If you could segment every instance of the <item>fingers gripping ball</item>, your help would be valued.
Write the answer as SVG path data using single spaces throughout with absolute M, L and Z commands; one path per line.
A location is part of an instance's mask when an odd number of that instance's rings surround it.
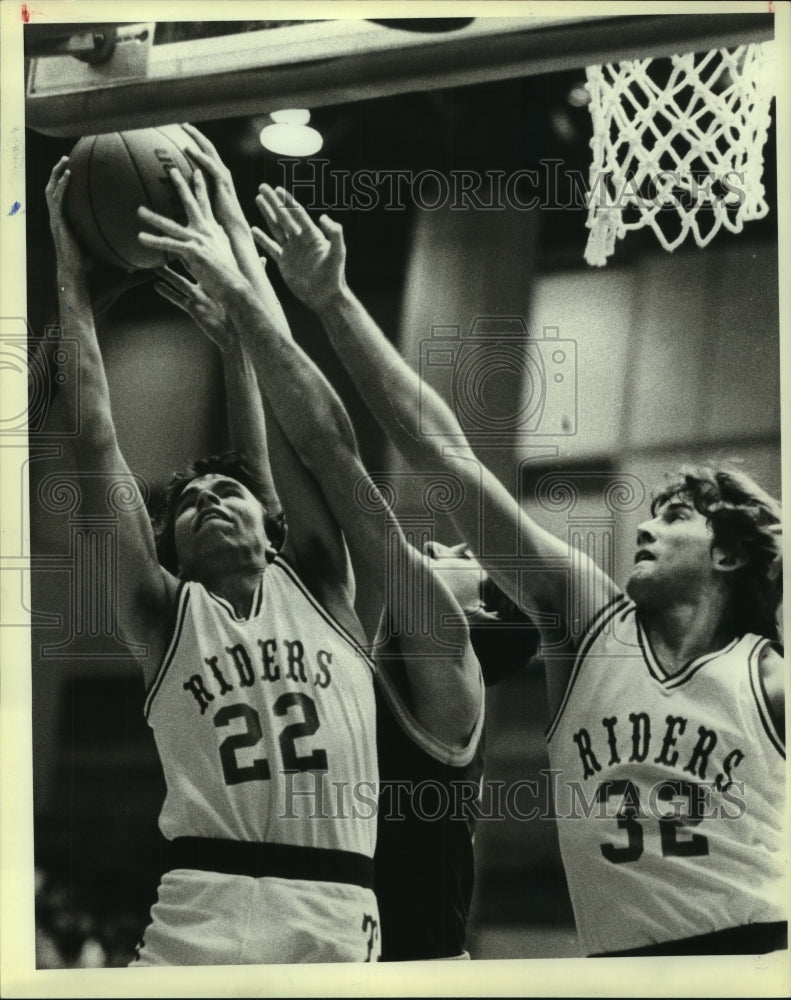
M 181 223 L 186 222 L 182 204 L 169 176 L 171 167 L 177 167 L 188 180 L 194 170 L 184 150 L 197 148 L 193 139 L 178 124 L 157 127 L 83 137 L 76 144 L 70 156 L 71 177 L 65 204 L 66 213 L 79 241 L 92 256 L 106 263 L 128 270 L 155 268 L 168 262 L 163 252 L 142 246 L 138 238 L 138 232 L 149 231 L 136 214 L 140 204 Z

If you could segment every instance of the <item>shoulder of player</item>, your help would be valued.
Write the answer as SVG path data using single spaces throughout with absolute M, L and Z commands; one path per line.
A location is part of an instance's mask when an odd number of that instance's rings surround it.
M 762 687 L 775 724 L 780 732 L 784 732 L 785 724 L 785 661 L 782 653 L 776 645 L 768 643 L 761 650 L 759 658 L 758 671 Z
M 159 574 L 152 580 L 153 586 L 139 587 L 126 612 L 125 628 L 131 640 L 140 645 L 143 651 L 136 657 L 142 669 L 147 685 L 156 672 L 170 641 L 174 626 L 180 588 L 180 581 L 163 568 L 159 566 Z
M 411 693 L 412 715 L 422 728 L 447 749 L 455 753 L 465 751 L 470 745 L 470 740 L 477 730 L 484 708 L 484 684 L 479 663 L 469 642 L 465 645 L 460 654 L 438 656 L 436 641 L 427 646 L 423 642 L 415 650 L 410 649 L 411 644 L 402 640 L 408 685 Z
M 575 630 L 570 630 L 565 640 L 559 644 L 551 631 L 540 631 L 546 648 L 541 655 L 544 665 L 550 724 L 546 733 L 551 736 L 574 689 L 579 690 L 577 682 L 584 669 L 587 656 L 599 637 L 604 634 L 606 641 L 622 642 L 624 637 L 619 635 L 618 622 L 627 622 L 627 642 L 632 636 L 631 630 L 636 627 L 637 610 L 635 604 L 625 593 L 614 588 L 612 592 L 605 594 L 598 606 L 590 609 L 586 618 L 574 620 Z M 606 627 L 615 620 L 615 627 Z
M 466 767 L 471 763 L 480 743 L 485 713 L 483 682 L 477 662 L 471 652 L 469 658 L 474 667 L 469 680 L 469 692 L 460 689 L 465 686 L 458 677 L 443 689 L 440 684 L 415 684 L 415 675 L 410 669 L 409 657 L 402 652 L 400 642 L 392 637 L 385 644 L 389 649 L 389 655 L 383 655 L 383 648 L 378 648 L 376 677 L 379 700 L 392 722 L 411 746 L 445 767 Z
M 354 581 L 347 559 L 341 567 L 328 548 L 322 545 L 320 537 L 299 547 L 293 544 L 288 535 L 279 553 L 280 561 L 286 564 L 290 572 L 322 607 L 361 645 L 366 646 L 367 640 L 359 619 L 354 609 Z
M 319 531 L 304 530 L 298 533 L 289 528 L 279 552 L 280 556 L 285 560 L 303 583 L 312 591 L 316 589 L 323 590 L 353 589 L 353 578 L 347 553 L 341 536 L 328 539 Z

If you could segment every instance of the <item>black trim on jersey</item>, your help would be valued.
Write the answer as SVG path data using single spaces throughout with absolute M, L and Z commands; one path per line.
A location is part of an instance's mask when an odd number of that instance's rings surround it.
M 176 592 L 176 619 L 173 633 L 159 667 L 147 691 L 143 709 L 145 718 L 148 719 L 152 702 L 164 679 L 165 675 L 176 652 L 184 625 L 191 591 L 186 581 L 181 581 Z
M 679 687 L 687 682 L 700 669 L 718 657 L 729 653 L 738 645 L 740 638 L 734 638 L 725 646 L 718 650 L 695 657 L 686 662 L 679 671 L 669 675 L 654 651 L 648 633 L 644 630 L 639 615 L 635 610 L 635 619 L 638 642 L 646 665 L 652 677 L 668 690 Z
M 287 844 L 198 837 L 180 837 L 162 842 L 160 854 L 161 873 L 176 869 L 200 870 L 256 878 L 269 877 L 350 884 L 373 890 L 374 881 L 374 859 L 360 853 L 336 849 Z
M 637 639 L 644 663 L 652 677 L 661 683 L 667 679 L 667 675 L 662 669 L 657 658 L 652 649 L 648 635 L 644 633 L 637 616 L 635 607 L 635 627 Z
M 263 583 L 264 577 L 262 573 L 254 599 L 251 612 L 251 618 L 257 618 L 261 611 L 263 602 Z
M 554 718 L 545 731 L 546 742 L 550 741 L 559 723 L 568 702 L 582 666 L 583 661 L 592 644 L 598 637 L 605 626 L 620 611 L 627 610 L 631 600 L 623 593 L 619 593 L 601 607 L 591 621 L 579 647 L 571 673 L 562 699 Z
M 362 655 L 373 672 L 375 668 L 371 655 L 351 633 L 327 611 L 311 593 L 299 576 L 293 566 L 282 553 L 278 553 L 272 561 L 272 565 L 280 568 L 305 596 L 314 608 L 338 633 L 344 639 L 358 652 Z
M 754 645 L 748 657 L 748 672 L 750 685 L 761 722 L 767 736 L 784 761 L 786 756 L 784 742 L 776 728 L 769 708 L 768 701 L 760 673 L 760 660 L 763 649 L 772 646 L 768 639 L 761 638 Z
M 244 623 L 252 621 L 257 615 L 260 610 L 262 601 L 263 577 L 262 573 L 251 600 L 249 616 L 238 616 L 232 604 L 222 596 L 204 588 L 209 597 L 213 599 L 229 616 L 236 623 Z

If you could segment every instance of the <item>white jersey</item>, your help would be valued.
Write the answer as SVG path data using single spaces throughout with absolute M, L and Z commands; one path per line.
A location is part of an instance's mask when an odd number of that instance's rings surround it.
M 201 837 L 342 850 L 373 857 L 376 838 L 375 804 L 378 784 L 372 663 L 356 642 L 313 597 L 281 555 L 265 568 L 247 618 L 237 618 L 229 602 L 193 582 L 181 586 L 174 634 L 162 664 L 148 692 L 144 709 L 158 748 L 167 790 L 158 825 L 166 838 Z
M 657 660 L 631 601 L 622 594 L 600 611 L 583 639 L 563 702 L 547 734 L 561 852 L 583 952 L 595 954 L 638 948 L 757 922 L 785 920 L 783 819 L 785 787 L 784 743 L 773 725 L 759 678 L 759 657 L 768 641 L 750 633 L 668 675 Z

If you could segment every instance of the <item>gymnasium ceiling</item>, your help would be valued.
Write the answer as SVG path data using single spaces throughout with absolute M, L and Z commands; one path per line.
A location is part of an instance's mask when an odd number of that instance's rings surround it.
M 388 84 L 372 68 L 385 57 L 381 54 L 365 64 L 366 52 L 353 55 L 369 75 L 362 91 L 346 87 L 351 98 L 299 105 L 311 108 L 311 125 L 321 132 L 325 142 L 317 157 L 326 160 L 329 172 L 356 171 L 502 171 L 540 170 L 541 184 L 552 199 L 552 171 L 575 171 L 586 179 L 590 160 L 591 123 L 588 108 L 577 99 L 586 77 L 581 66 L 536 73 L 536 56 L 531 57 L 529 71 L 519 73 L 503 54 L 514 42 L 499 36 L 495 47 L 485 37 L 468 51 L 476 53 L 477 67 L 472 67 L 462 43 L 474 26 L 445 20 L 436 36 L 444 39 L 438 49 L 420 48 L 431 43 L 432 32 L 397 29 L 375 26 L 385 34 L 369 33 L 377 44 L 389 44 L 404 67 L 414 46 L 442 62 L 435 75 L 428 64 L 421 72 L 430 85 L 421 88 L 413 66 L 395 86 L 392 67 Z M 243 101 L 246 113 L 213 116 L 212 108 L 230 109 L 207 96 L 193 120 L 214 141 L 232 171 L 250 221 L 258 221 L 252 200 L 259 182 L 283 183 L 283 172 L 276 155 L 264 150 L 257 137 L 273 98 L 250 115 L 248 98 Z M 359 252 L 349 254 L 359 282 L 395 281 L 403 265 L 413 209 L 385 210 L 381 200 L 374 209 L 343 214 L 349 244 L 359 243 Z M 52 163 L 72 146 L 76 136 L 44 134 L 39 123 L 42 117 L 52 124 L 52 111 L 30 110 L 27 137 L 28 226 L 33 245 L 48 238 L 42 193 Z M 578 266 L 586 240 L 585 209 L 579 206 L 539 213 L 543 266 Z M 230 44 L 227 22 L 176 22 L 155 26 L 154 40 L 162 52 L 179 50 L 179 44 L 211 46 Z M 29 56 L 65 41 L 52 26 L 36 34 L 30 25 L 26 39 Z M 262 31 L 291 27 L 292 22 L 236 22 L 233 27 L 242 44 Z M 774 128 L 765 151 L 767 188 L 774 199 Z M 589 33 L 568 34 L 569 50 L 594 44 L 596 25 L 586 24 Z M 731 30 L 756 24 L 715 15 L 697 20 Z M 754 237 L 775 235 L 776 217 L 773 210 L 765 221 L 751 224 Z M 173 120 L 174 102 L 160 96 L 160 120 Z M 342 70 L 324 66 L 321 70 L 328 82 Z M 524 34 L 519 45 L 535 45 L 535 33 Z M 280 60 L 284 69 L 294 53 L 287 46 Z M 303 73 L 318 72 L 315 60 L 301 67 Z M 632 234 L 632 246 L 638 246 L 640 234 Z M 471 68 L 475 83 L 461 70 Z M 75 131 L 73 117 L 64 131 Z M 558 47 L 547 33 L 547 46 Z M 559 19 L 549 19 L 548 32 Z M 401 49 L 392 39 L 405 39 Z

